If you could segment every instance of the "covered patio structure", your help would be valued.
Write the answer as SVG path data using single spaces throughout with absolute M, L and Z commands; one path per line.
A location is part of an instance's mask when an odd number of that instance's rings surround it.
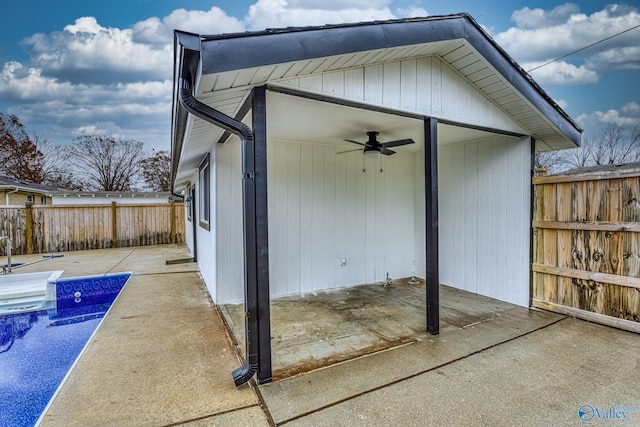
M 189 195 L 187 238 L 212 298 L 218 305 L 244 302 L 246 364 L 233 373 L 236 384 L 244 383 L 256 373 L 261 384 L 272 380 L 271 299 L 417 276 L 424 280 L 424 330 L 433 335 L 440 333 L 439 284 L 444 284 L 522 306 L 529 306 L 531 157 L 534 149 L 569 148 L 579 143 L 581 130 L 513 60 L 466 14 L 446 16 L 208 36 L 176 32 L 172 157 L 174 190 Z M 372 133 L 381 145 L 371 142 Z

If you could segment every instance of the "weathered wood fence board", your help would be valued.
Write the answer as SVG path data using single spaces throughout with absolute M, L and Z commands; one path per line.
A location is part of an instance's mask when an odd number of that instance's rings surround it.
M 535 210 L 533 223 L 534 237 L 532 292 L 532 302 L 534 306 L 576 316 L 635 331 L 640 333 L 640 173 L 607 173 L 534 177 Z
M 4 206 L 0 208 L 0 236 L 9 236 L 12 244 L 13 253 L 20 254 L 19 250 L 13 249 L 14 247 L 19 248 L 24 247 L 26 251 L 26 229 L 25 225 L 26 221 L 26 211 L 13 206 Z M 5 244 L 0 244 L 0 254 L 6 255 L 6 248 Z
M 138 246 L 184 242 L 184 210 L 182 202 L 169 204 L 137 205 L 49 205 L 0 207 L 0 236 L 8 235 L 12 240 L 12 254 L 43 253 L 104 248 Z M 0 245 L 0 255 L 6 255 L 5 245 Z

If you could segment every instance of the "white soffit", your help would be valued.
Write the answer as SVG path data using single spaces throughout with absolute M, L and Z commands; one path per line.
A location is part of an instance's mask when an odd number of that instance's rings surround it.
M 434 55 L 440 58 L 468 81 L 530 133 L 535 139 L 550 147 L 561 148 L 571 148 L 575 145 L 558 129 L 501 75 L 464 39 L 451 40 L 346 54 L 280 64 L 267 65 L 249 69 L 236 70 L 202 76 L 199 83 L 199 99 L 214 108 L 228 115 L 233 116 L 251 89 L 256 86 L 278 82 L 285 82 L 289 79 L 382 63 L 416 58 Z

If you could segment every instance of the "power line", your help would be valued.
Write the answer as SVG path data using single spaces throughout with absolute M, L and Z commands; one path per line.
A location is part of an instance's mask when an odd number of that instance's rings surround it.
M 555 62 L 565 58 L 579 52 L 587 49 L 608 40 L 640 27 L 640 24 L 635 26 L 608 37 L 600 40 L 589 45 L 576 50 L 542 64 L 527 71 L 528 74 L 533 71 Z

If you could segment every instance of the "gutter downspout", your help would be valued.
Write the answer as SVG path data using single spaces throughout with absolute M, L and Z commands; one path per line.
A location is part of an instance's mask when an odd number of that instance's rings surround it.
M 244 364 L 231 373 L 236 386 L 242 385 L 251 379 L 258 370 L 258 291 L 256 266 L 257 250 L 254 239 L 253 245 L 248 243 L 245 237 L 244 253 L 245 263 L 245 284 L 244 288 L 245 298 L 245 333 L 246 359 Z M 246 153 L 253 150 L 254 138 L 253 131 L 249 126 L 218 111 L 199 101 L 193 96 L 191 83 L 181 76 L 179 80 L 178 96 L 180 103 L 188 112 L 240 137 L 242 145 L 242 152 Z M 250 164 L 243 155 L 242 169 L 243 179 L 243 221 L 245 236 L 255 235 L 256 222 L 255 211 L 255 164 Z M 247 198 L 253 196 L 253 203 L 247 203 Z
M 5 195 L 5 205 L 9 206 L 9 195 L 12 194 L 13 194 L 19 191 L 19 188 L 17 187 L 12 191 L 6 192 Z

